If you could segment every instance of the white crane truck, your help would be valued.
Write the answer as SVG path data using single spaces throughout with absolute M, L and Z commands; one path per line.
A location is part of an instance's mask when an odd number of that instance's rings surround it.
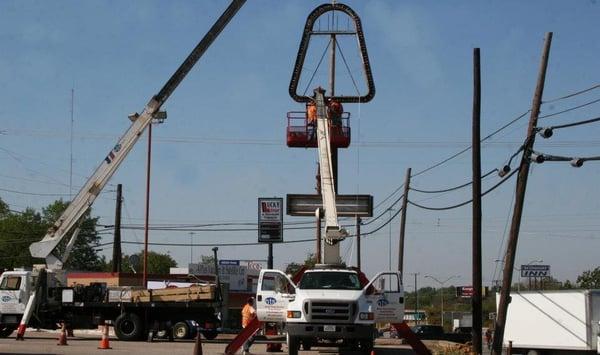
M 334 3 L 319 6 L 308 17 L 290 87 L 290 94 L 297 102 L 312 102 L 316 108 L 316 135 L 320 173 L 320 190 L 325 222 L 325 235 L 322 245 L 324 263 L 304 272 L 299 282 L 295 283 L 282 271 L 272 269 L 262 270 L 259 277 L 256 296 L 257 318 L 263 322 L 283 322 L 285 326 L 289 354 L 296 355 L 301 347 L 305 350 L 317 345 L 337 346 L 359 351 L 364 354 L 371 354 L 376 334 L 376 323 L 402 324 L 404 311 L 404 294 L 400 272 L 392 271 L 378 273 L 370 282 L 360 270 L 340 266 L 340 242 L 349 235 L 339 224 L 336 202 L 335 173 L 332 160 L 332 135 L 336 126 L 331 108 L 328 112 L 328 102 L 368 102 L 374 96 L 374 88 L 360 20 L 354 11 L 344 4 Z M 319 35 L 331 35 L 334 43 L 336 35 L 356 35 L 360 46 L 369 92 L 363 97 L 334 96 L 332 91 L 327 99 L 322 88 L 315 89 L 313 97 L 300 96 L 295 93 L 310 34 L 316 34 L 313 27 L 319 16 L 331 11 L 342 11 L 354 21 L 354 31 L 319 31 Z M 320 210 L 315 213 L 320 219 Z M 312 141 L 307 143 L 311 146 L 315 146 Z
M 22 339 L 27 325 L 55 329 L 58 323 L 64 323 L 71 328 L 95 328 L 99 324 L 112 322 L 118 337 L 124 340 L 140 339 L 150 330 L 165 326 L 169 328 L 173 325 L 188 320 L 196 320 L 201 324 L 208 338 L 216 336 L 217 317 L 220 294 L 218 289 L 214 292 L 215 285 L 209 286 L 205 296 L 189 298 L 182 302 L 154 300 L 150 297 L 141 301 L 118 299 L 114 301 L 109 300 L 109 290 L 100 283 L 82 287 L 67 287 L 66 274 L 62 269 L 76 240 L 79 229 L 78 222 L 94 201 L 152 120 L 161 116 L 160 108 L 242 6 L 246 0 L 232 0 L 231 3 L 159 92 L 150 99 L 141 114 L 130 115 L 131 125 L 84 185 L 42 240 L 29 246 L 32 256 L 46 259 L 46 265 L 33 271 L 18 271 L 4 272 L 0 278 L 0 337 L 7 337 L 17 328 L 17 339 Z M 71 235 L 65 245 L 65 239 L 71 231 Z

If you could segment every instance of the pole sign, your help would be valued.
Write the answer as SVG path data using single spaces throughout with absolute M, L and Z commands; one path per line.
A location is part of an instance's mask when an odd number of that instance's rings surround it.
M 460 286 L 456 287 L 456 296 L 459 297 L 465 298 L 469 298 L 473 297 L 474 291 L 474 290 L 473 286 Z M 482 291 L 481 293 L 482 297 L 487 297 L 488 291 L 489 293 L 489 289 L 486 285 L 486 287 L 482 287 Z
M 551 276 L 550 271 L 550 265 L 521 265 L 521 277 L 549 277 Z
M 258 242 L 272 243 L 277 242 L 283 242 L 283 198 L 258 198 Z
M 234 265 L 239 266 L 240 264 L 240 260 L 219 260 L 219 265 Z

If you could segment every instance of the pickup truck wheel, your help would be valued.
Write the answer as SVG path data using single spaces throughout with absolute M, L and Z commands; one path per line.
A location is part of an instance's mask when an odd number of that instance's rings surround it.
M 218 331 L 213 329 L 209 330 L 204 330 L 200 333 L 208 340 L 212 340 L 215 339 L 218 335 Z
M 131 341 L 138 340 L 144 335 L 143 324 L 142 320 L 137 314 L 133 313 L 122 313 L 116 318 L 114 326 L 114 330 L 119 340 L 127 341 Z
M 288 333 L 287 338 L 288 355 L 298 355 L 299 347 L 299 338 L 294 336 L 290 336 Z
M 0 325 L 0 338 L 5 338 L 11 335 L 17 327 L 5 325 Z
M 360 351 L 361 353 L 366 355 L 370 355 L 372 350 L 373 350 L 374 344 L 373 340 L 371 339 L 364 339 L 359 341 Z
M 305 351 L 310 351 L 312 346 L 312 341 L 309 339 L 303 339 L 302 342 L 302 349 Z
M 190 330 L 188 325 L 187 322 L 179 322 L 174 325 L 172 329 L 174 338 L 179 339 L 185 339 L 189 338 L 190 334 Z

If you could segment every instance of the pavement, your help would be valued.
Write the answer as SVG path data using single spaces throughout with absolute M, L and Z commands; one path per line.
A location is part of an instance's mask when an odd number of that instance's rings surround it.
M 25 341 L 16 341 L 14 333 L 8 338 L 0 339 L 0 355 L 17 354 L 42 355 L 57 354 L 121 354 L 125 355 L 140 354 L 148 355 L 161 354 L 176 355 L 183 354 L 188 355 L 193 354 L 194 340 L 179 340 L 171 343 L 166 340 L 157 340 L 151 343 L 147 342 L 126 342 L 120 341 L 113 336 L 110 337 L 110 345 L 112 349 L 106 350 L 98 349 L 101 335 L 99 331 L 75 331 L 74 337 L 68 337 L 68 346 L 57 346 L 58 331 L 39 331 L 32 330 L 26 332 Z M 389 355 L 394 354 L 409 355 L 416 354 L 409 346 L 401 343 L 400 339 L 378 338 L 375 344 L 375 354 L 380 355 Z M 203 340 L 202 346 L 203 354 L 223 354 L 226 346 L 235 335 L 231 334 L 222 334 L 213 341 Z M 459 354 L 469 348 L 458 349 L 458 345 L 454 343 L 438 341 L 424 341 L 425 345 L 434 353 L 440 354 L 447 353 Z M 266 340 L 259 340 L 250 348 L 253 355 L 271 355 L 275 353 L 266 351 Z M 301 351 L 300 355 L 340 354 L 335 348 L 315 348 L 310 351 Z M 283 351 L 278 354 L 286 354 L 287 350 L 284 343 Z M 484 354 L 488 354 L 488 350 L 484 348 Z M 283 343 L 283 337 L 278 341 Z

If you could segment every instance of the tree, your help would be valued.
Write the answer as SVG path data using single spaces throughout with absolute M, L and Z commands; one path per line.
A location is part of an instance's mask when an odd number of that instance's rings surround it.
M 46 228 L 42 223 L 40 214 L 29 208 L 23 212 L 17 213 L 13 213 L 9 211 L 6 205 L 2 202 L 0 206 L 0 245 L 0 268 L 5 269 L 12 269 L 16 267 L 32 266 L 35 260 L 31 255 L 29 251 L 29 246 L 32 242 L 39 241 L 45 233 Z M 44 261 L 37 259 L 38 263 Z
M 96 229 L 98 220 L 98 217 L 91 218 L 91 209 L 88 209 L 78 223 L 80 230 L 70 255 L 64 267 L 65 269 L 83 271 L 98 271 L 102 270 L 105 263 L 104 257 L 99 256 L 97 251 L 101 238 L 98 234 Z M 42 210 L 42 220 L 47 228 L 51 227 L 68 206 L 68 202 L 64 202 L 62 199 L 54 202 Z M 61 254 L 64 250 L 71 234 L 76 228 L 75 226 L 59 245 L 58 249 Z
M 289 275 L 295 275 L 304 265 L 308 268 L 314 267 L 316 264 L 316 255 L 313 253 L 308 253 L 306 258 L 303 264 L 295 263 L 297 262 L 292 262 L 288 264 L 285 270 L 285 273 Z
M 177 267 L 177 263 L 169 254 L 165 254 L 149 251 L 148 255 L 147 274 L 170 274 L 170 267 Z M 143 252 L 138 252 L 140 253 L 129 255 L 124 255 L 122 259 L 121 268 L 124 272 L 129 272 L 133 271 L 138 272 L 143 272 Z M 106 264 L 110 267 L 110 263 Z
M 580 288 L 587 289 L 596 289 L 600 288 L 600 267 L 597 267 L 593 270 L 589 270 L 585 271 L 580 275 L 578 276 L 576 281 Z

